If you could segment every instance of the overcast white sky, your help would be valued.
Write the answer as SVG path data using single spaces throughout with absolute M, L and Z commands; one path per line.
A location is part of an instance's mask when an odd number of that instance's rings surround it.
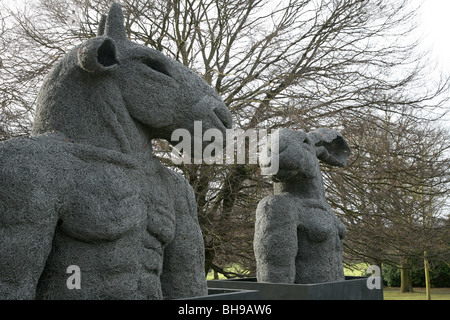
M 439 63 L 440 70 L 436 71 L 441 71 L 447 74 L 450 74 L 450 33 L 450 0 L 414 0 L 422 3 L 421 12 L 421 26 L 417 31 L 421 33 L 423 41 L 422 45 L 425 50 L 430 50 L 431 57 Z M 450 106 L 446 106 L 447 113 L 449 112 L 444 121 L 443 125 L 450 130 Z
M 424 45 L 428 45 L 432 51 L 433 56 L 439 60 L 443 68 L 450 71 L 450 37 L 449 33 L 450 29 L 450 0 L 424 0 L 421 10 L 422 18 L 422 28 L 420 29 L 424 34 Z
M 421 15 L 422 23 L 420 27 L 417 31 L 423 35 L 424 48 L 430 48 L 434 57 L 440 62 L 442 67 L 450 72 L 450 37 L 449 33 L 450 29 L 450 0 L 414 0 L 412 1 L 419 4 L 423 2 L 421 9 Z M 22 2 L 24 0 L 0 0 L 0 2 L 12 3 L 17 4 Z
M 424 35 L 424 45 L 428 46 L 432 49 L 434 57 L 437 58 L 450 72 L 450 56 L 449 52 L 450 48 L 450 37 L 449 33 L 450 29 L 450 0 L 414 0 L 412 1 L 419 4 L 423 2 L 421 9 L 422 24 L 418 31 Z M 12 3 L 17 4 L 23 2 L 23 0 L 0 0 L 0 2 Z M 393 2 L 397 0 L 389 0 Z

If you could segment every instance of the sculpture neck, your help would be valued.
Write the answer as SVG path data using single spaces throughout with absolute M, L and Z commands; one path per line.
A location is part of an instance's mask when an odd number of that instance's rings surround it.
M 321 176 L 312 179 L 308 179 L 304 178 L 296 177 L 287 181 L 281 182 L 274 182 L 273 186 L 274 190 L 274 194 L 289 193 L 303 199 L 325 199 L 325 193 L 323 183 Z

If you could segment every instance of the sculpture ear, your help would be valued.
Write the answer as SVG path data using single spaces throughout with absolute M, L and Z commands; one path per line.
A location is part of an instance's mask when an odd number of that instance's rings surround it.
M 78 64 L 85 70 L 89 72 L 99 72 L 108 71 L 114 69 L 119 63 L 117 57 L 117 52 L 114 40 L 108 37 L 103 36 L 101 37 L 96 37 L 88 40 L 78 47 Z
M 346 141 L 340 133 L 334 130 L 323 128 L 318 129 L 318 130 L 308 133 L 308 137 L 311 143 L 316 149 L 316 154 L 317 158 L 328 164 L 333 166 L 337 166 L 341 167 L 346 166 L 348 158 L 351 152 L 349 147 Z

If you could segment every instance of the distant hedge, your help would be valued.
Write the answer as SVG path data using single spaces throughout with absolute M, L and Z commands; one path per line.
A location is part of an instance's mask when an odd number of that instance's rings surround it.
M 430 270 L 430 277 L 431 287 L 441 288 L 446 287 L 450 287 L 450 264 L 446 263 L 441 263 L 437 264 L 434 264 Z M 385 286 L 396 287 L 400 287 L 401 283 L 400 268 L 387 265 L 382 267 L 382 271 L 383 281 Z M 411 273 L 412 279 L 412 283 L 413 287 L 425 287 L 425 275 L 424 268 L 413 267 Z

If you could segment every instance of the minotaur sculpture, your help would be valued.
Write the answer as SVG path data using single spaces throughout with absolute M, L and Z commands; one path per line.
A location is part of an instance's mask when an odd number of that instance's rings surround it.
M 231 115 L 215 91 L 190 70 L 159 52 L 127 40 L 122 11 L 118 4 L 112 4 L 108 15 L 101 23 L 99 34 L 73 49 L 56 64 L 44 82 L 38 98 L 35 123 L 30 137 L 12 139 L 0 144 L 0 299 L 156 299 L 186 297 L 208 294 L 204 273 L 204 248 L 193 190 L 182 177 L 166 168 L 152 155 L 151 140 L 155 138 L 170 140 L 172 131 L 178 128 L 193 129 L 194 121 L 202 121 L 203 130 L 215 128 L 225 132 L 231 125 Z M 79 270 L 78 287 L 68 286 L 69 270 Z

